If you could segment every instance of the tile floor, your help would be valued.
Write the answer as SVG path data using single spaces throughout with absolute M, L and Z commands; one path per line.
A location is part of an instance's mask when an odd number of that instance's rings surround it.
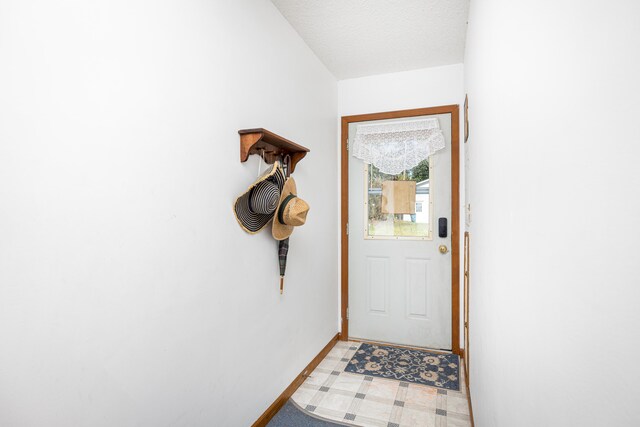
M 463 375 L 461 368 L 461 392 L 440 389 L 428 386 L 344 372 L 345 367 L 361 343 L 339 341 L 331 351 L 293 395 L 292 399 L 301 407 L 312 413 L 325 418 L 357 426 L 388 427 L 470 427 L 470 421 Z

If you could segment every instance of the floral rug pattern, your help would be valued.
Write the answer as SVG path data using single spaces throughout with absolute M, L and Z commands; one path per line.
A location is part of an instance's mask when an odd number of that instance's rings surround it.
M 347 372 L 420 384 L 456 391 L 460 389 L 459 378 L 459 357 L 454 354 L 443 354 L 420 350 L 362 343 L 346 367 L 344 372 Z

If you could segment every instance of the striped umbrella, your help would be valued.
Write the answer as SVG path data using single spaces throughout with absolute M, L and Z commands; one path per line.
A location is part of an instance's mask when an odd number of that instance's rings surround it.
M 278 241 L 278 252 L 280 272 L 280 292 L 282 295 L 283 291 L 284 279 L 285 274 L 287 257 L 289 248 L 289 238 L 283 239 L 285 240 Z

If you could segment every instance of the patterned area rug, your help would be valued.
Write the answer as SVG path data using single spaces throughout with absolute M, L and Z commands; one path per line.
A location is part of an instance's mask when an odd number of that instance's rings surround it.
M 433 353 L 428 351 L 362 343 L 344 370 L 348 372 L 421 384 L 456 391 L 460 390 L 459 379 L 459 359 L 457 355 Z

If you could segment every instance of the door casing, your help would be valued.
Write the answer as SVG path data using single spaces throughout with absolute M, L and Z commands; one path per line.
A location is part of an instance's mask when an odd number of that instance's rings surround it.
M 452 307 L 451 311 L 452 337 L 452 352 L 461 356 L 459 336 L 460 332 L 460 235 L 459 188 L 459 133 L 460 129 L 459 116 L 459 105 L 446 105 L 444 106 L 366 114 L 341 117 L 341 325 L 340 340 L 348 340 L 349 336 L 348 312 L 349 290 L 348 275 L 349 277 L 348 258 L 349 251 L 347 231 L 348 223 L 349 193 L 348 189 L 349 155 L 347 148 L 349 123 L 368 121 L 451 113 L 451 119 L 451 241 L 451 277 Z

